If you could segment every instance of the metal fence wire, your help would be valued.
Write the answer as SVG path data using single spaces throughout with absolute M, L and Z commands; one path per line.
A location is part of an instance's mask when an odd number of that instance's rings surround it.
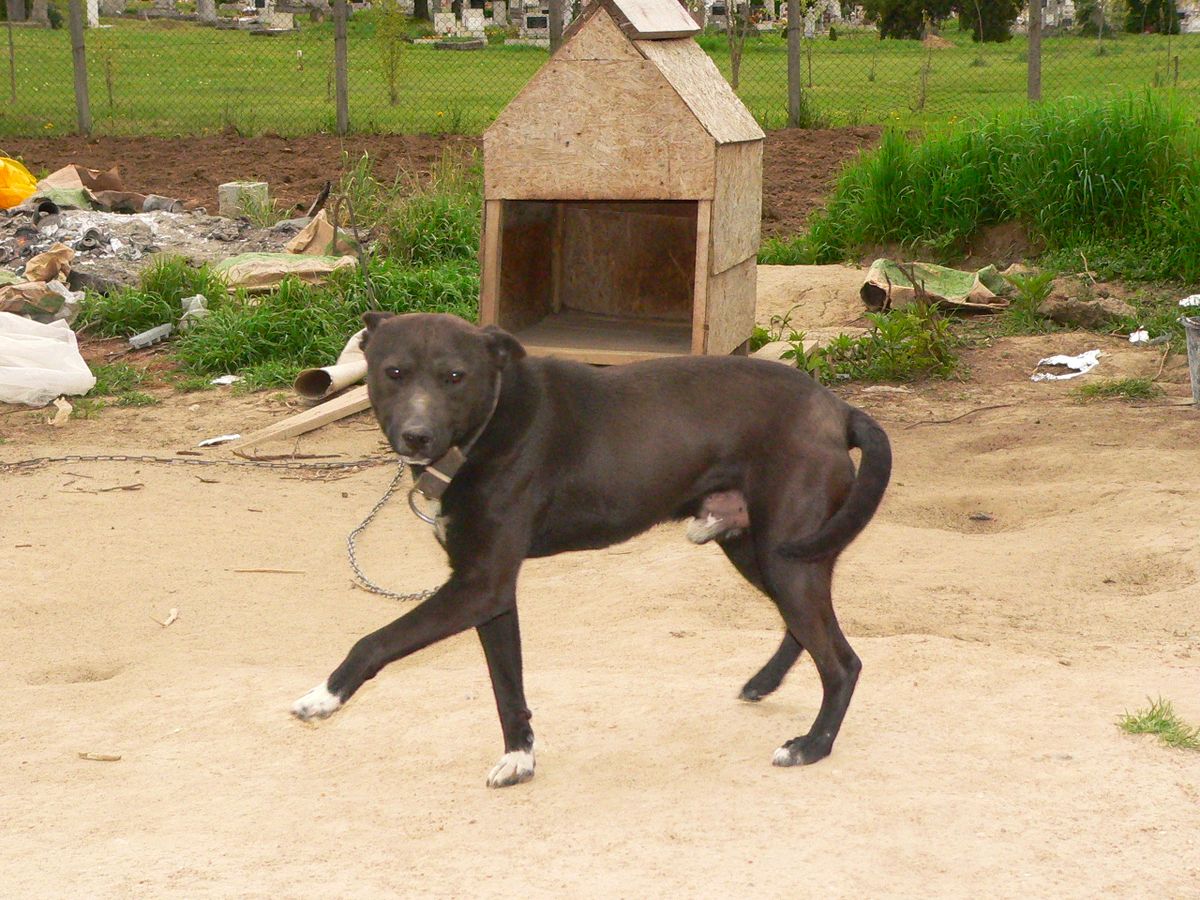
M 201 24 L 190 2 L 105 0 L 100 18 L 79 35 L 92 132 L 117 135 L 190 135 L 230 129 L 242 134 L 334 132 L 339 127 L 334 15 L 329 8 L 287 7 L 263 0 L 217 6 L 215 24 Z M 380 0 L 350 7 L 346 30 L 345 113 L 354 132 L 479 134 L 547 60 L 548 9 L 541 0 L 520 0 L 511 9 L 499 0 L 467 0 L 441 10 L 442 0 L 418 0 L 431 8 L 431 22 L 412 18 L 414 0 Z M 1026 103 L 1031 46 L 1021 14 L 1008 41 L 978 43 L 972 26 L 953 17 L 931 25 L 923 39 L 881 39 L 875 26 L 864 20 L 860 7 L 834 0 L 800 0 L 806 10 L 801 47 L 802 124 L 834 126 L 895 123 L 907 128 L 941 123 Z M 1163 0 L 1177 13 L 1162 33 L 1130 33 L 1119 15 L 1097 29 L 1093 0 L 1042 0 L 1045 25 L 1040 54 L 1042 98 L 1098 97 L 1131 91 L 1167 93 L 1193 108 L 1200 104 L 1200 0 Z M 81 121 L 66 0 L 5 0 L 8 19 L 0 33 L 5 50 L 0 137 L 74 133 Z M 707 24 L 697 39 L 765 129 L 788 124 L 787 43 L 782 9 L 768 2 L 750 7 L 749 31 L 740 43 L 726 26 L 726 0 L 701 0 Z M 60 28 L 13 20 L 31 14 Z M 1127 0 L 1107 0 L 1114 9 Z M 568 21 L 577 5 L 564 10 Z

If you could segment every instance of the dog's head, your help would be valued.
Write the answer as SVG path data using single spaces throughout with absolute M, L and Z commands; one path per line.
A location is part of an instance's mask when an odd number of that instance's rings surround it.
M 471 438 L 491 414 L 502 370 L 526 354 L 514 337 L 494 326 L 479 328 L 451 315 L 368 312 L 363 317 L 366 329 L 361 342 L 368 365 L 368 391 L 378 421 L 395 452 L 413 463 L 426 463 L 438 459 L 451 448 Z

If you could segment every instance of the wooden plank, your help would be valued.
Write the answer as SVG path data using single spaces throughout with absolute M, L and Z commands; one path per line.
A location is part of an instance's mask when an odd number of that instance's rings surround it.
M 641 360 L 688 354 L 691 327 L 688 323 L 630 319 L 565 310 L 560 314 L 548 316 L 537 324 L 517 332 L 515 336 L 532 356 L 553 356 L 596 364 L 621 364 Z
M 695 355 L 702 355 L 707 352 L 708 337 L 708 315 L 709 261 L 711 238 L 712 201 L 702 201 L 698 204 L 697 219 L 693 295 L 693 314 L 691 352 Z
M 561 257 L 560 289 L 562 306 L 581 311 L 638 318 L 690 320 L 694 279 L 697 201 L 640 201 L 636 202 L 572 201 L 560 204 L 565 230 L 556 258 Z
M 701 199 L 713 197 L 714 142 L 656 66 L 648 61 L 553 60 L 546 64 L 484 134 L 486 199 Z
M 481 245 L 480 325 L 498 324 L 499 293 L 501 258 L 502 201 L 490 200 L 484 203 L 483 218 L 483 237 Z
M 711 355 L 721 355 L 730 353 L 751 337 L 755 322 L 755 299 L 757 267 L 756 260 L 753 256 L 720 274 L 709 277 L 707 292 L 707 335 L 706 352 Z
M 764 139 L 763 131 L 723 77 L 710 57 L 690 38 L 676 40 L 638 41 L 635 46 L 647 59 L 655 64 L 705 129 L 719 143 L 734 143 Z
M 699 25 L 677 0 L 604 0 L 605 4 L 626 33 L 631 37 L 641 39 L 658 39 L 688 37 L 700 31 Z
M 243 437 L 227 446 L 231 449 L 247 449 L 272 440 L 285 440 L 316 429 L 367 408 L 371 405 L 366 386 L 360 386 L 305 411 L 289 417 Z
M 562 310 L 562 295 L 564 256 L 566 251 L 565 236 L 565 219 L 563 203 L 556 203 L 554 207 L 552 230 L 553 236 L 550 249 L 551 257 L 551 291 L 550 304 L 552 312 L 557 313 Z
M 576 32 L 572 34 L 556 56 L 557 59 L 583 60 L 628 60 L 639 61 L 643 58 L 628 38 L 620 30 L 610 14 L 600 5 L 594 11 Z
M 762 161 L 763 145 L 760 140 L 735 144 L 723 145 L 717 148 L 715 171 L 716 183 L 712 214 L 712 248 L 710 270 L 712 274 L 718 274 L 757 253 L 760 241 L 762 206 Z

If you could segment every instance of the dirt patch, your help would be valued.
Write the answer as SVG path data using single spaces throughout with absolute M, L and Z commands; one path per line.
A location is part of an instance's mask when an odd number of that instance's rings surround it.
M 830 191 L 843 167 L 854 160 L 860 152 L 875 147 L 882 132 L 877 126 L 821 130 L 790 129 L 768 133 L 764 149 L 763 197 L 763 237 L 792 235 L 804 230 L 808 216 L 826 203 Z
M 981 228 L 968 242 L 965 258 L 955 266 L 965 270 L 978 269 L 991 264 L 1002 270 L 1013 264 L 1034 258 L 1042 253 L 1044 248 L 1041 243 L 1030 238 L 1024 226 L 1016 221 Z
M 732 698 L 779 642 L 779 617 L 712 546 L 694 547 L 671 525 L 609 550 L 528 562 L 519 584 L 527 686 L 538 736 L 538 776 L 528 785 L 493 793 L 482 782 L 501 748 L 485 663 L 474 635 L 463 634 L 388 668 L 332 720 L 308 727 L 288 718 L 287 705 L 328 673 L 357 638 L 411 608 L 351 588 L 343 541 L 391 481 L 391 466 L 317 478 L 298 471 L 79 461 L 0 476 L 0 502 L 10 515 L 0 545 L 0 631 L 0 682 L 12 726 L 0 739 L 0 826 L 7 838 L 5 881 L 14 896 L 376 897 L 381 896 L 790 896 L 815 883 L 830 897 L 990 895 L 1135 895 L 1194 896 L 1200 886 L 1200 756 L 1122 734 L 1113 719 L 1155 696 L 1171 699 L 1184 719 L 1200 722 L 1200 577 L 1195 436 L 1200 419 L 1177 380 L 1155 404 L 1075 403 L 1068 384 L 1029 383 L 1038 356 L 1097 347 L 1094 334 L 1007 338 L 969 352 L 972 380 L 884 392 L 855 386 L 842 393 L 880 418 L 892 437 L 897 466 L 879 516 L 843 557 L 834 586 L 839 618 L 865 669 L 833 757 L 801 771 L 771 768 L 770 751 L 812 721 L 821 689 L 806 658 L 775 695 L 752 707 Z M 221 388 L 49 428 L 35 411 L 0 415 L 1 457 L 124 452 L 174 456 L 208 436 L 263 426 L 289 411 L 277 394 L 237 395 Z M 444 557 L 431 534 L 396 497 L 358 544 L 367 574 L 397 590 L 425 589 L 445 579 Z M 365 412 L 297 440 L 298 451 L 355 458 L 383 452 L 378 428 Z M 821 295 L 843 284 L 828 270 L 800 300 L 799 325 L 855 312 Z M 1101 337 L 1107 357 L 1093 377 L 1159 358 Z M 219 447 L 189 459 L 230 459 Z
M 306 209 L 327 179 L 334 180 L 365 153 L 370 154 L 379 178 L 427 172 L 445 151 L 469 151 L 479 148 L 478 139 L 450 136 L 356 135 L 343 139 L 328 135 L 242 138 L 232 134 L 179 139 L 155 138 L 84 138 L 10 139 L 4 150 L 19 157 L 38 175 L 72 163 L 103 169 L 119 164 L 130 188 L 197 201 L 215 211 L 217 185 L 230 180 L 259 179 L 268 181 L 273 195 L 287 212 Z M 787 130 L 768 133 L 764 153 L 764 235 L 787 235 L 801 230 L 808 215 L 821 205 L 843 164 L 879 139 L 878 127 L 821 130 Z

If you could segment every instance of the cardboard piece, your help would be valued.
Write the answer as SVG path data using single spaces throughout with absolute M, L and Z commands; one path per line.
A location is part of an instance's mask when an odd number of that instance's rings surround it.
M 278 287 L 286 278 L 295 277 L 308 284 L 321 284 L 334 272 L 354 268 L 359 264 L 353 256 L 334 257 L 283 253 L 248 253 L 232 257 L 217 264 L 213 269 L 226 283 L 230 289 L 241 288 L 251 292 L 265 292 Z
M 335 228 L 329 220 L 325 210 L 321 210 L 304 229 L 284 246 L 289 253 L 307 255 L 334 256 L 357 255 L 357 247 L 353 241 L 345 232 Z

